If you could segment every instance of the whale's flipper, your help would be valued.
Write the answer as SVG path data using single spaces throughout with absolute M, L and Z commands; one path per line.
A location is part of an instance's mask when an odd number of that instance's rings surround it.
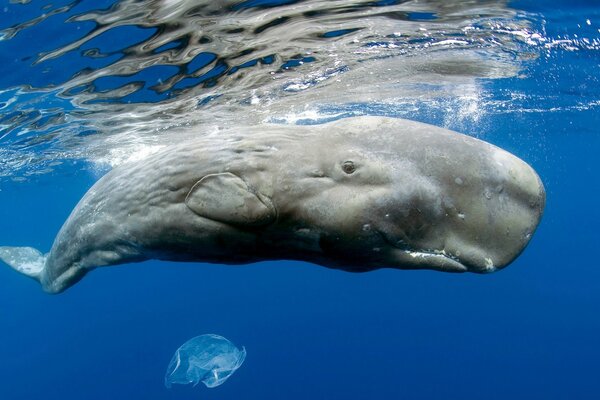
M 0 246 L 0 259 L 14 269 L 21 273 L 39 281 L 41 273 L 44 268 L 47 256 L 36 249 L 31 247 L 16 247 Z

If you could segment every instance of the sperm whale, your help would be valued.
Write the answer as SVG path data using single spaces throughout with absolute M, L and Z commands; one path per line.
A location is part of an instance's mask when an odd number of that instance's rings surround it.
M 152 259 L 237 264 L 280 259 L 302 260 L 333 268 L 359 272 L 381 268 L 428 269 L 450 272 L 493 272 L 511 263 L 525 248 L 541 219 L 545 202 L 545 190 L 536 172 L 521 159 L 489 143 L 452 131 L 413 121 L 380 117 L 352 117 L 320 125 L 305 126 L 261 125 L 235 128 L 217 136 L 203 137 L 172 145 L 144 159 L 119 166 L 105 175 L 84 195 L 58 233 L 47 255 L 31 247 L 0 247 L 0 259 L 19 272 L 37 280 L 48 293 L 61 293 L 95 268 Z

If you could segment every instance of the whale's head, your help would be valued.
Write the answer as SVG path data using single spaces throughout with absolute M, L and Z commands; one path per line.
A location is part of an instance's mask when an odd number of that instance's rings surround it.
M 373 118 L 360 118 L 337 124 L 335 130 L 328 130 L 327 125 L 317 128 L 319 136 L 313 144 L 305 144 L 300 156 L 290 157 L 288 162 L 294 162 L 292 181 L 286 188 L 286 207 L 280 207 L 282 219 L 308 243 L 311 239 L 324 258 L 324 264 L 353 271 L 362 271 L 385 267 L 408 269 L 430 269 L 453 272 L 491 272 L 508 265 L 521 253 L 530 240 L 541 219 L 545 202 L 545 192 L 539 177 L 529 165 L 512 154 L 485 142 L 454 132 L 424 124 L 404 120 Z

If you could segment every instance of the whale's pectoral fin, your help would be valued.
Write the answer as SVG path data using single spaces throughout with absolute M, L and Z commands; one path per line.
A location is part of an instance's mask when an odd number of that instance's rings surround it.
M 34 248 L 30 247 L 11 247 L 5 246 L 0 248 L 0 259 L 17 271 L 39 281 L 41 273 L 44 268 L 46 260 L 46 256 Z
M 192 187 L 185 200 L 187 207 L 200 216 L 213 220 L 229 224 L 251 226 L 257 226 L 269 224 L 276 218 L 276 211 L 269 199 L 265 196 L 251 189 L 243 179 L 231 173 L 220 173 L 205 176 Z

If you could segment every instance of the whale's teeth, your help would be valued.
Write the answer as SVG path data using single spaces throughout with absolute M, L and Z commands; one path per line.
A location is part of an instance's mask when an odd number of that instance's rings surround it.
M 496 267 L 495 267 L 492 259 L 488 257 L 486 257 L 485 260 L 485 269 L 488 273 L 489 272 L 495 271 Z

